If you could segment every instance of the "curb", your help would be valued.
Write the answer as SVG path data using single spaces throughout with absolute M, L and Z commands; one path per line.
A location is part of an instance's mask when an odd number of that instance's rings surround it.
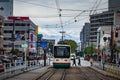
M 91 68 L 104 75 L 107 76 L 118 79 L 119 80 L 120 80 L 120 76 L 118 76 L 109 72 L 101 70 L 102 69 L 99 69 L 96 67 L 91 66 L 90 68 Z

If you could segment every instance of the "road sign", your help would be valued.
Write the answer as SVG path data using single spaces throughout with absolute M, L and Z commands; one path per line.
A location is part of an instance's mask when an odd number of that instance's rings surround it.
M 21 47 L 23 48 L 27 48 L 29 46 L 26 44 L 22 44 Z
M 45 40 L 41 41 L 40 42 L 40 47 L 45 48 L 47 47 L 47 41 L 43 41 Z

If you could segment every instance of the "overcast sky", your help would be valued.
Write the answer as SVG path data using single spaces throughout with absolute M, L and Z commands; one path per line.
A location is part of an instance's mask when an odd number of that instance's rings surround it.
M 59 6 L 61 10 L 61 17 L 63 25 L 63 28 L 66 33 L 65 34 L 65 39 L 71 39 L 77 41 L 75 42 L 79 42 L 80 40 L 80 32 L 85 22 L 89 22 L 89 15 L 95 13 L 93 14 L 98 13 L 104 10 L 104 11 L 107 10 L 103 8 L 107 8 L 108 3 L 106 2 L 109 0 L 57 0 L 57 4 L 58 4 L 56 7 L 56 0 L 14 0 L 14 15 L 17 16 L 29 16 L 32 21 L 37 25 L 39 26 L 39 33 L 42 34 L 43 34 L 43 38 L 51 39 L 55 39 L 57 40 L 61 39 L 61 34 L 59 33 L 62 29 L 61 30 L 60 19 L 58 13 L 57 6 Z M 103 10 L 98 10 L 95 12 L 91 12 L 90 14 L 90 10 L 95 10 L 96 8 L 98 9 L 102 9 Z M 77 22 L 74 21 L 77 20 Z

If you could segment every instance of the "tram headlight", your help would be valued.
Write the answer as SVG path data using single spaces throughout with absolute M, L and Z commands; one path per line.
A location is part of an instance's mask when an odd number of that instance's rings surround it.
M 67 59 L 63 60 L 66 61 L 67 61 Z
M 56 61 L 59 61 L 59 59 L 56 59 Z

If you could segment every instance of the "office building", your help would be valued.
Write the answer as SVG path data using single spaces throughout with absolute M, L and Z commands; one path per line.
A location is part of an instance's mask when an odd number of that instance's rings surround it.
M 28 18 L 30 17 L 21 17 L 12 16 L 8 17 L 8 19 L 4 21 L 4 48 L 9 52 L 13 49 L 19 49 L 20 51 L 24 51 L 22 47 L 22 44 L 28 44 L 29 48 L 29 52 L 36 52 L 36 48 L 37 34 L 35 33 L 36 27 L 36 25 Z
M 13 0 L 0 0 L 0 13 L 4 18 L 5 16 L 5 20 L 8 16 L 13 16 Z
M 83 33 L 81 35 L 83 36 L 80 36 L 84 38 L 81 38 L 81 46 L 82 44 L 81 49 L 83 49 L 89 45 L 90 33 L 90 23 L 85 23 L 85 25 L 84 25 L 81 33 Z

